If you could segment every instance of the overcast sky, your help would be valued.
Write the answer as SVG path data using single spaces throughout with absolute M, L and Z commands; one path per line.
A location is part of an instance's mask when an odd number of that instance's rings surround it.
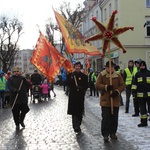
M 0 16 L 4 14 L 5 15 L 12 16 L 13 19 L 14 15 L 16 17 L 22 22 L 23 22 L 24 29 L 24 33 L 19 40 L 19 45 L 21 49 L 25 49 L 29 48 L 30 49 L 34 47 L 37 41 L 39 35 L 38 30 L 40 28 L 40 30 L 44 32 L 44 27 L 48 18 L 54 18 L 54 22 L 55 20 L 54 14 L 52 8 L 52 6 L 55 10 L 55 8 L 59 8 L 60 4 L 61 4 L 65 1 L 70 1 L 71 3 L 72 8 L 76 7 L 78 3 L 82 4 L 84 0 L 41 0 L 0 0 Z

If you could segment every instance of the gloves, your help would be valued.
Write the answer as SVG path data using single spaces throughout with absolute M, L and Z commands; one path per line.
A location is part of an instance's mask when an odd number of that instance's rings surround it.
M 107 85 L 107 91 L 109 91 L 113 90 L 113 86 L 111 85 Z
M 136 93 L 132 93 L 133 98 L 136 98 L 137 97 Z
M 111 95 L 109 96 L 112 98 L 114 98 L 118 96 L 119 95 L 118 91 L 113 91 Z
M 82 90 L 82 87 L 80 86 L 76 86 L 77 91 L 78 90 Z
M 19 90 L 17 89 L 15 89 L 15 93 L 19 93 Z

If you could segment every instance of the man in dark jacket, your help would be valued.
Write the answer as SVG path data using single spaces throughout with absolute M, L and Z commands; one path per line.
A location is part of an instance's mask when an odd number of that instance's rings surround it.
M 34 70 L 34 72 L 31 76 L 31 79 L 32 85 L 41 85 L 42 83 L 42 77 L 38 72 L 37 70 Z
M 140 115 L 141 123 L 137 125 L 139 126 L 137 127 L 142 127 L 147 126 L 147 113 L 148 113 L 150 113 L 150 71 L 148 70 L 147 69 L 146 63 L 145 61 L 141 61 L 140 66 L 140 71 L 137 72 L 134 79 L 132 87 L 132 93 L 137 99 L 139 103 L 140 111 L 141 117 Z M 148 104 L 148 112 L 147 111 L 146 107 Z
M 81 72 L 81 64 L 80 62 L 76 62 L 74 66 L 75 70 L 74 72 L 70 73 L 67 75 L 67 79 L 66 83 L 67 85 L 70 89 L 69 95 L 68 110 L 68 114 L 72 115 L 72 122 L 74 131 L 77 133 L 81 132 L 81 128 L 80 127 L 82 120 L 82 119 L 84 112 L 84 99 L 85 93 L 88 87 L 88 76 Z
M 19 124 L 21 124 L 22 127 L 25 127 L 24 121 L 26 113 L 28 113 L 29 109 L 28 104 L 28 98 L 27 93 L 29 88 L 29 84 L 27 80 L 22 76 L 20 74 L 19 68 L 20 67 L 17 66 L 13 67 L 13 74 L 8 80 L 8 88 L 10 92 L 11 97 L 10 102 L 12 108 L 13 118 L 16 126 L 16 130 L 19 130 L 20 128 Z

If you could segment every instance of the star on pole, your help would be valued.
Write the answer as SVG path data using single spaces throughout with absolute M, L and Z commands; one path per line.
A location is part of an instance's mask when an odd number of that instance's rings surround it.
M 101 32 L 97 34 L 86 39 L 85 42 L 85 43 L 89 43 L 89 41 L 102 40 L 103 40 L 102 55 L 102 57 L 104 57 L 106 52 L 106 50 L 108 46 L 111 43 L 109 42 L 113 42 L 115 45 L 123 50 L 123 53 L 126 53 L 126 51 L 119 40 L 117 36 L 120 34 L 124 33 L 125 32 L 130 29 L 133 31 L 134 29 L 134 27 L 128 27 L 118 28 L 114 28 L 115 14 L 116 16 L 117 10 L 114 10 L 109 20 L 107 27 L 106 27 L 101 23 L 99 21 L 98 22 L 96 17 L 92 17 L 92 19 L 100 31 Z

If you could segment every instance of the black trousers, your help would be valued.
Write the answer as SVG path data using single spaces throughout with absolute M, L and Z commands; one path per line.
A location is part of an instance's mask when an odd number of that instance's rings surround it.
M 150 113 L 150 98 L 138 98 L 139 105 L 140 109 L 140 114 L 142 115 L 146 115 L 144 114 Z M 149 109 L 147 109 L 147 108 L 148 108 Z M 147 111 L 148 110 L 148 113 Z
M 118 119 L 119 107 L 113 107 L 113 114 L 111 114 L 111 107 L 105 107 L 103 106 L 101 107 L 102 111 L 102 117 L 101 128 L 101 132 L 104 137 L 105 135 L 108 136 L 111 134 L 115 134 L 117 132 L 118 124 Z
M 24 121 L 26 113 L 28 113 L 29 109 L 28 104 L 18 104 L 14 105 L 14 108 L 12 109 L 13 117 L 16 127 L 17 125 L 18 127 L 19 123 Z
M 82 114 L 78 115 L 80 114 L 76 115 L 72 115 L 72 122 L 73 128 L 74 130 L 78 129 L 76 130 L 80 129 L 80 126 L 82 122 L 82 118 L 83 118 Z
M 136 98 L 134 98 L 133 101 L 134 106 L 134 110 L 135 114 L 139 115 L 140 110 L 139 105 L 139 100 Z
M 126 112 L 130 111 L 129 110 L 130 98 L 132 90 L 131 92 L 131 86 L 126 86 L 126 104 L 125 109 L 126 107 Z
M 89 85 L 90 91 L 90 95 L 91 97 L 94 93 L 94 97 L 95 95 L 96 90 L 95 87 L 94 82 L 90 82 Z

